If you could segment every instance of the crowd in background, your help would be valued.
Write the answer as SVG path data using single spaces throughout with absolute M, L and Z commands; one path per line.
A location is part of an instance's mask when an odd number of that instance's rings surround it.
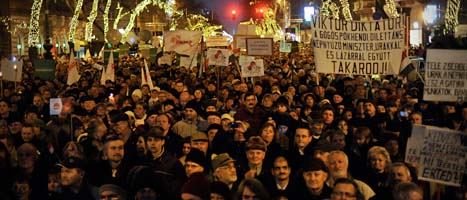
M 403 75 L 371 76 L 373 77 L 315 73 L 313 57 L 307 45 L 298 52 L 289 54 L 279 53 L 277 46 L 272 57 L 264 57 L 265 76 L 246 79 L 240 75 L 237 56 L 233 55 L 229 66 L 209 66 L 200 72 L 198 67 L 152 64 L 149 68 L 155 88 L 141 82 L 141 69 L 144 65 L 143 58 L 137 55 L 120 57 L 116 66 L 115 80 L 100 84 L 100 68 L 105 64 L 82 60 L 80 64 L 81 79 L 73 85 L 66 85 L 69 58 L 56 58 L 55 80 L 43 80 L 33 76 L 34 69 L 27 57 L 23 57 L 23 80 L 17 84 L 4 82 L 0 107 L 0 194 L 3 199 L 363 199 L 467 199 L 465 179 L 462 188 L 450 187 L 417 180 L 417 164 L 404 162 L 406 146 L 413 125 L 432 125 L 466 132 L 467 126 L 467 104 L 463 102 L 452 103 L 423 101 L 423 83 L 419 80 L 409 82 Z M 57 115 L 49 115 L 51 98 L 62 98 L 63 110 Z

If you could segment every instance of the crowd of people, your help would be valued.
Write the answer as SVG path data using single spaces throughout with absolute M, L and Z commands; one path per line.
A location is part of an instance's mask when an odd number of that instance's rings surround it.
M 155 87 L 142 83 L 141 72 L 144 58 L 138 56 L 121 56 L 117 62 L 115 80 L 100 84 L 99 63 L 90 60 L 81 62 L 79 83 L 66 85 L 69 58 L 56 59 L 55 80 L 43 80 L 33 76 L 34 69 L 28 58 L 24 56 L 23 81 L 17 85 L 5 82 L 0 101 L 0 199 L 134 199 L 138 200 L 153 199 L 217 199 L 356 199 L 360 200 L 452 199 L 467 200 L 465 178 L 462 188 L 449 187 L 417 180 L 417 163 L 404 163 L 405 151 L 413 124 L 444 127 L 465 132 L 467 128 L 467 106 L 465 102 L 451 103 L 423 101 L 423 83 L 419 80 L 408 82 L 403 76 L 393 75 L 367 77 L 363 76 L 320 74 L 314 72 L 314 64 L 310 49 L 306 46 L 299 52 L 289 54 L 279 53 L 277 47 L 274 56 L 264 58 L 265 76 L 247 79 L 240 76 L 237 57 L 232 56 L 230 66 L 211 66 L 200 72 L 198 67 L 152 64 L 149 71 Z M 63 108 L 58 115 L 49 115 L 52 98 L 61 98 Z

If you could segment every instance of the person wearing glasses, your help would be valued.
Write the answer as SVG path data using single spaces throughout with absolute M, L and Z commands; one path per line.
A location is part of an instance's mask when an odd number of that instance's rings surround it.
M 358 189 L 357 183 L 354 181 L 350 179 L 346 178 L 342 178 L 337 180 L 336 181 L 333 190 L 331 194 L 331 200 L 362 200 L 365 198 L 362 194 Z

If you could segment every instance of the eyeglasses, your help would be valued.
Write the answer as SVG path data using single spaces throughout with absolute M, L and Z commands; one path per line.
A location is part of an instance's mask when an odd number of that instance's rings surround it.
M 349 198 L 355 198 L 356 196 L 355 194 L 351 194 L 347 192 L 334 191 L 333 190 L 332 195 L 340 196 L 341 197 L 343 196 Z

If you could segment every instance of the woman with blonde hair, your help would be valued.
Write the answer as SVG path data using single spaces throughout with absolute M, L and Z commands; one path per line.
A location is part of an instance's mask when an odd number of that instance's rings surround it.
M 387 172 L 387 168 L 391 163 L 391 159 L 388 151 L 384 147 L 378 146 L 374 146 L 369 149 L 367 157 L 367 162 L 368 166 L 367 175 L 365 176 L 363 181 L 367 183 L 374 191 L 379 191 L 384 184 L 387 179 L 388 174 Z

